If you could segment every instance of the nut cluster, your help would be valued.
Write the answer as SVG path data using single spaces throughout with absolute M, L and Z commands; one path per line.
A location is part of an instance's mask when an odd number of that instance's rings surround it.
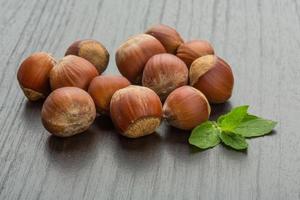
M 179 129 L 190 130 L 209 119 L 211 110 L 210 103 L 223 103 L 231 97 L 234 83 L 233 73 L 228 63 L 216 55 L 212 46 L 208 41 L 200 40 L 193 40 L 185 42 L 175 29 L 163 24 L 159 24 L 151 27 L 143 33 L 132 36 L 119 46 L 115 54 L 116 65 L 121 75 L 102 75 L 108 65 L 110 56 L 104 45 L 95 40 L 89 39 L 76 41 L 68 47 L 64 57 L 58 61 L 49 54 L 44 52 L 33 53 L 21 63 L 17 74 L 18 82 L 26 97 L 31 101 L 45 99 L 41 114 L 43 126 L 52 134 L 61 137 L 67 137 L 84 132 L 91 126 L 96 117 L 96 113 L 109 116 L 121 135 L 131 138 L 136 138 L 151 134 L 156 130 L 164 118 L 170 125 Z

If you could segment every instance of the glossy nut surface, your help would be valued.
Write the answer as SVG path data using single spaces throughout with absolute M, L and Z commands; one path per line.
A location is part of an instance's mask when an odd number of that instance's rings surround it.
M 61 137 L 68 137 L 76 134 L 81 133 L 88 129 L 93 122 L 96 115 L 96 111 L 94 103 L 92 99 L 87 92 L 81 89 L 74 87 L 63 87 L 65 88 L 60 88 L 52 92 L 47 98 L 44 103 L 41 114 L 42 118 L 42 122 L 44 126 L 48 131 L 54 135 Z
M 34 101 L 41 99 L 46 98 L 50 92 L 49 75 L 51 70 L 56 63 L 55 59 L 49 54 L 44 52 L 38 52 L 31 55 L 22 62 L 19 68 L 17 73 L 17 77 L 19 84 L 25 95 L 29 100 Z
M 177 51 L 178 46 L 184 42 L 180 35 L 179 34 L 175 29 L 163 24 L 158 24 L 150 27 L 145 33 L 149 34 L 153 36 L 160 41 L 165 48 L 167 52 L 172 54 L 176 54 L 176 49 Z
M 109 54 L 105 46 L 98 41 L 91 39 L 87 39 L 83 40 L 80 40 L 75 42 L 70 45 L 65 54 L 65 56 L 70 55 L 75 55 L 83 58 L 87 60 L 93 64 L 96 68 L 99 74 L 100 74 L 105 71 L 109 62 Z
M 198 125 L 208 120 L 211 111 L 210 106 L 205 96 L 198 90 L 190 86 L 183 86 L 178 88 L 171 93 L 166 100 L 163 107 L 163 116 L 167 121 L 170 125 L 180 129 L 187 130 L 192 129 Z
M 90 84 L 88 91 L 88 92 L 91 96 L 93 99 L 96 106 L 97 112 L 101 114 L 109 114 L 110 112 L 110 102 L 113 95 L 117 90 L 121 89 L 130 85 L 130 82 L 124 77 L 116 75 L 102 75 L 94 78 Z
M 58 88 L 65 87 L 77 87 L 82 89 L 87 90 L 89 85 L 91 81 L 94 77 L 98 76 L 98 73 L 95 67 L 88 61 L 80 57 L 72 55 L 68 55 L 58 62 L 55 66 L 51 71 L 50 74 L 50 81 L 51 89 L 54 90 Z
M 161 53 L 165 53 L 166 51 L 162 44 L 158 40 L 152 36 L 147 34 L 140 34 L 131 37 L 126 41 L 117 49 L 115 58 L 117 66 L 121 74 L 127 78 L 131 83 L 136 84 L 140 84 L 141 82 L 143 70 L 147 61 L 154 55 Z
M 155 91 L 160 98 L 164 101 L 171 92 L 175 89 L 188 83 L 188 69 L 183 61 L 177 57 L 171 54 L 163 53 L 165 54 L 157 54 L 150 58 L 145 67 L 142 80 L 142 85 L 151 89 Z
M 214 53 L 214 50 L 212 46 L 208 41 L 200 40 L 191 40 L 193 41 L 189 41 L 180 45 L 177 50 L 176 56 L 183 60 L 186 64 L 188 68 L 189 68 L 193 61 L 202 56 L 215 54 Z
M 227 63 L 222 59 L 216 56 L 212 55 L 208 55 L 199 58 L 194 61 L 191 66 L 189 71 L 190 85 L 196 88 L 202 92 L 207 98 L 209 102 L 214 103 L 222 103 L 226 101 L 231 97 L 233 89 L 234 83 L 234 79 L 232 71 L 228 63 Z
M 119 90 L 112 96 L 110 107 L 111 117 L 114 124 L 119 130 L 122 135 L 131 138 L 136 138 L 148 135 L 154 132 L 156 128 L 160 125 L 162 114 L 162 105 L 159 98 L 154 91 L 148 88 L 140 86 L 129 86 Z

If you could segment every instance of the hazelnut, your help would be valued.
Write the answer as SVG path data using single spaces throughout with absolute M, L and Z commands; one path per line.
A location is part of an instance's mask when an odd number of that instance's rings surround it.
M 162 24 L 158 24 L 149 28 L 146 32 L 146 33 L 151 35 L 153 36 L 160 41 L 165 48 L 168 53 L 175 54 L 178 47 L 178 46 L 184 42 L 180 35 L 179 34 L 176 30 L 166 25 Z
M 93 64 L 96 68 L 99 73 L 100 74 L 105 71 L 109 62 L 109 54 L 107 50 L 104 45 L 103 45 L 99 42 L 95 40 L 89 39 L 84 39 L 86 40 L 81 40 L 77 41 L 70 45 L 65 54 L 65 56 L 70 55 L 75 55 L 83 58 L 87 60 Z
M 17 77 L 19 84 L 23 91 L 25 95 L 29 100 L 34 101 L 44 98 L 50 93 L 49 74 L 51 70 L 54 66 L 56 62 L 54 58 L 50 54 L 43 52 L 39 52 L 31 55 L 22 62 L 19 68 L 17 73 Z
M 176 56 L 183 60 L 186 64 L 188 68 L 189 68 L 193 61 L 198 58 L 202 56 L 214 54 L 214 50 L 212 46 L 208 41 L 200 40 L 193 40 L 188 42 L 187 42 L 180 45 L 177 50 Z
M 52 90 L 54 90 L 58 88 L 72 86 L 87 90 L 90 83 L 93 78 L 99 75 L 95 67 L 88 61 L 80 57 L 72 55 L 68 55 L 58 62 L 52 70 L 51 69 L 50 76 L 50 83 Z
M 157 39 L 150 35 L 146 34 L 140 34 L 131 37 L 117 49 L 116 54 L 116 63 L 119 70 L 121 74 L 127 78 L 131 83 L 137 84 L 141 83 L 142 75 L 144 67 L 149 58 L 156 54 L 162 53 L 166 52 L 163 46 Z
M 204 122 L 208 120 L 211 111 L 210 106 L 205 96 L 198 90 L 190 86 L 183 86 L 178 88 L 171 93 L 167 98 L 163 106 L 163 116 L 166 121 L 171 125 L 177 128 L 185 130 L 189 130 Z
M 154 90 L 161 99 L 161 100 L 165 100 L 170 93 L 175 89 L 188 83 L 188 69 L 183 61 L 177 57 L 171 54 L 163 53 L 165 54 L 159 54 L 155 55 L 149 59 L 145 66 L 144 73 L 143 71 L 142 85 L 151 89 Z
M 85 91 L 79 88 L 73 87 L 63 87 L 65 88 L 60 88 L 52 92 L 47 98 L 44 103 L 41 114 L 42 118 L 42 122 L 44 126 L 48 131 L 54 135 L 61 137 L 68 137 L 76 134 L 81 133 L 88 129 L 93 122 L 96 116 L 96 111 L 94 103 L 92 99 L 89 94 Z
M 113 95 L 117 90 L 121 89 L 130 85 L 130 82 L 124 77 L 116 75 L 102 75 L 94 78 L 90 84 L 88 91 L 88 92 L 91 96 L 93 99 L 97 109 L 98 113 L 103 114 L 109 114 L 110 112 L 110 102 Z
M 208 55 L 199 58 L 194 61 L 191 66 L 189 71 L 190 85 L 196 88 L 202 92 L 207 98 L 209 102 L 214 103 L 222 103 L 226 101 L 231 97 L 234 84 L 234 79 L 232 71 L 229 65 L 222 59 L 214 55 Z
M 154 132 L 156 128 L 160 125 L 162 114 L 162 105 L 159 98 L 154 91 L 148 88 L 140 86 L 129 86 L 119 90 L 112 96 L 110 107 L 111 117 L 114 124 L 120 131 L 122 135 L 131 138 L 136 138 L 148 135 Z

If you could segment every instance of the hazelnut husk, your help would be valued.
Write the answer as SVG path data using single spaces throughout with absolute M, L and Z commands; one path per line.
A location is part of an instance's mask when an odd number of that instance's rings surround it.
M 183 86 L 178 88 L 171 93 L 167 98 L 163 106 L 163 117 L 170 125 L 183 130 L 190 130 L 202 123 L 208 120 L 211 110 L 209 103 L 205 96 L 198 90 L 190 86 Z
M 87 130 L 93 122 L 96 116 L 96 111 L 94 103 L 92 99 L 89 94 L 85 91 L 79 88 L 73 87 L 64 87 L 58 89 L 54 91 L 49 95 L 45 101 L 43 106 L 41 115 L 43 124 L 46 129 L 52 134 L 61 137 L 67 137 L 75 135 L 83 132 Z
M 175 29 L 163 24 L 158 24 L 150 27 L 145 33 L 149 34 L 153 36 L 160 41 L 165 48 L 167 52 L 167 53 L 176 54 L 177 49 L 179 45 L 180 45 L 184 42 L 180 35 Z
M 106 114 L 107 116 L 110 112 L 110 102 L 113 95 L 117 90 L 124 88 L 130 85 L 130 83 L 125 77 L 117 75 L 102 75 L 94 78 L 91 82 L 89 87 L 88 92 L 91 96 L 93 99 L 96 106 L 97 112 L 101 114 Z
M 212 55 L 208 55 L 199 58 L 194 61 L 191 66 L 189 71 L 190 85 L 196 88 L 202 92 L 207 98 L 210 103 L 223 103 L 231 97 L 234 84 L 234 79 L 232 71 L 228 63 L 219 57 Z
M 128 87 L 118 90 L 113 96 L 111 100 L 110 107 L 111 117 L 114 124 L 118 129 L 122 135 L 131 138 L 136 138 L 148 135 L 154 132 L 156 128 L 160 125 L 161 121 L 162 113 L 162 105 L 159 98 L 154 91 L 148 88 L 140 86 L 128 86 Z
M 155 91 L 163 102 L 171 92 L 175 89 L 188 83 L 188 69 L 183 61 L 177 57 L 171 54 L 163 53 L 165 54 L 159 54 L 155 55 L 149 59 L 145 66 L 144 73 L 143 71 L 142 85 L 151 89 Z
M 96 68 L 99 74 L 100 74 L 105 71 L 108 65 L 109 61 L 109 54 L 107 50 L 104 45 L 99 42 L 99 41 L 91 39 L 86 39 L 84 40 L 79 40 L 71 44 L 67 50 L 65 54 L 65 56 L 69 55 L 73 55 L 81 57 L 87 60 L 93 64 Z
M 57 63 L 50 73 L 50 81 L 51 89 L 54 90 L 58 88 L 71 86 L 72 87 L 77 87 L 82 89 L 87 90 L 90 83 L 93 78 L 99 75 L 95 67 L 88 61 L 83 58 L 77 56 L 71 55 L 67 55 L 69 56 L 66 56 Z
M 127 78 L 131 83 L 136 84 L 140 84 L 141 82 L 143 70 L 147 61 L 154 55 L 161 53 L 165 53 L 166 51 L 162 44 L 154 37 L 148 34 L 140 34 L 131 37 L 126 41 L 117 49 L 115 58 L 117 66 L 121 74 Z
M 56 62 L 54 58 L 50 54 L 43 52 L 38 52 L 31 55 L 22 62 L 19 68 L 17 73 L 17 77 L 19 84 L 25 95 L 29 100 L 34 101 L 41 99 L 46 98 L 49 93 L 50 93 L 49 74 L 51 70 L 54 66 Z
M 191 40 L 193 41 L 189 41 L 180 45 L 177 50 L 176 56 L 183 60 L 186 64 L 188 68 L 189 68 L 193 61 L 202 56 L 208 55 L 212 55 L 214 54 L 214 50 L 212 46 L 208 41 L 202 40 Z

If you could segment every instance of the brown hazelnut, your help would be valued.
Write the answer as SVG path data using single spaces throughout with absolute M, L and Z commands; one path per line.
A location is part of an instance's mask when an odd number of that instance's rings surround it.
M 166 25 L 162 24 L 158 24 L 149 28 L 146 32 L 148 34 L 149 34 L 153 36 L 160 41 L 165 48 L 167 52 L 172 54 L 176 54 L 176 49 L 177 51 L 178 46 L 184 42 L 180 35 L 179 34 L 176 30 Z
M 177 128 L 185 130 L 189 130 L 206 121 L 209 119 L 210 111 L 211 111 L 210 106 L 205 96 L 198 90 L 190 86 L 183 86 L 178 88 L 171 93 L 167 98 L 164 104 L 163 109 L 163 116 L 166 121 L 171 125 Z
M 54 91 L 48 96 L 43 105 L 41 114 L 42 118 L 42 122 L 44 126 L 48 131 L 54 135 L 61 137 L 68 137 L 76 134 L 81 133 L 88 129 L 93 122 L 96 115 L 96 111 L 94 103 L 92 99 L 89 94 L 85 91 L 79 88 L 73 87 L 63 87 L 65 88 L 60 88 Z
M 151 89 L 154 90 L 161 99 L 161 100 L 165 100 L 170 93 L 175 89 L 188 83 L 188 69 L 183 61 L 177 57 L 171 54 L 163 53 L 165 54 L 159 54 L 155 55 L 149 59 L 145 66 L 144 73 L 143 71 L 142 85 Z
M 193 61 L 202 56 L 214 54 L 214 50 L 212 46 L 208 41 L 200 40 L 194 40 L 187 42 L 180 45 L 177 50 L 176 56 L 183 60 L 186 64 L 188 68 L 189 68 Z
M 121 74 L 127 78 L 131 83 L 137 84 L 141 83 L 142 75 L 144 67 L 149 58 L 156 54 L 162 53 L 166 52 L 163 46 L 157 39 L 150 35 L 146 34 L 140 34 L 131 37 L 117 49 L 115 59 L 116 57 L 116 63 L 119 70 Z
M 99 73 L 100 74 L 105 71 L 109 62 L 109 54 L 107 50 L 104 45 L 103 45 L 99 42 L 95 40 L 89 39 L 84 39 L 86 40 L 81 40 L 77 41 L 70 45 L 65 54 L 65 56 L 70 55 L 75 55 L 83 58 L 87 60 L 93 64 L 96 68 Z
M 222 103 L 226 101 L 231 97 L 234 84 L 234 79 L 232 71 L 229 65 L 222 59 L 214 55 L 209 55 L 198 58 L 194 61 L 191 66 L 189 71 L 190 85 L 196 88 L 202 92 L 207 98 L 210 103 Z
M 159 98 L 154 91 L 148 88 L 140 86 L 129 86 L 119 90 L 112 96 L 110 107 L 111 117 L 114 124 L 120 131 L 122 135 L 131 138 L 136 138 L 148 135 L 154 132 L 156 128 L 160 125 L 162 114 L 162 105 Z
M 90 83 L 93 78 L 99 75 L 95 67 L 88 61 L 80 57 L 72 55 L 68 55 L 58 62 L 52 70 L 51 69 L 50 76 L 50 81 L 51 89 L 54 90 L 58 88 L 72 86 L 87 90 Z
M 31 55 L 22 62 L 18 70 L 17 77 L 19 84 L 23 91 L 25 95 L 29 100 L 34 101 L 44 98 L 50 93 L 49 74 L 51 70 L 54 66 L 56 62 L 54 58 L 50 54 L 43 52 L 39 52 Z
M 121 89 L 130 85 L 130 82 L 124 77 L 116 75 L 102 75 L 94 78 L 90 84 L 88 91 L 88 92 L 91 96 L 93 99 L 96 106 L 97 112 L 101 114 L 109 114 L 110 112 L 110 102 L 113 95 L 117 90 Z

